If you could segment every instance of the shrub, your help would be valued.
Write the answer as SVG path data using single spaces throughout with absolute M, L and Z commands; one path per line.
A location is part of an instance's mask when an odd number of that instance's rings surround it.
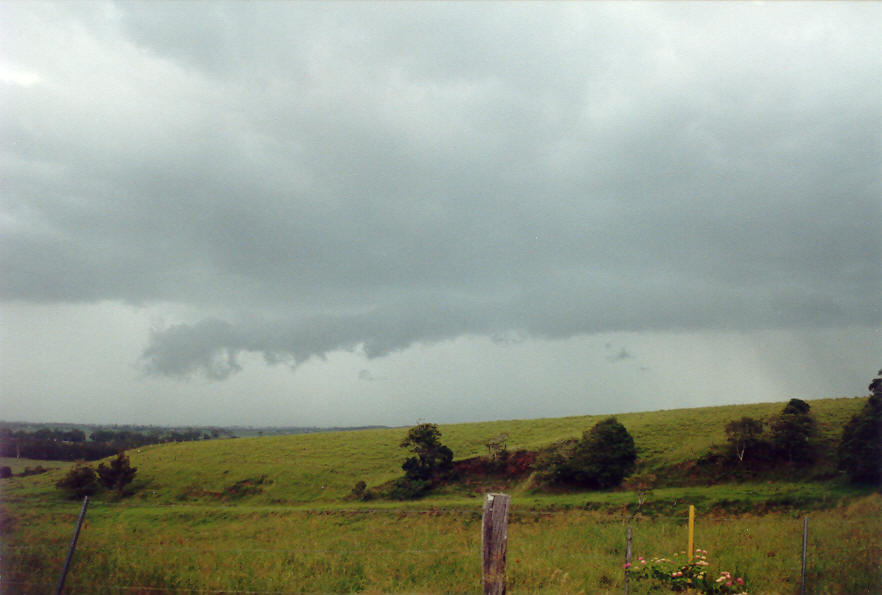
M 812 463 L 815 454 L 811 444 L 811 440 L 817 432 L 816 423 L 810 412 L 810 406 L 805 402 L 799 399 L 791 399 L 779 415 L 772 423 L 772 442 L 775 448 L 785 456 L 788 462 L 803 464 Z
M 880 381 L 876 379 L 875 387 L 877 388 L 859 413 L 853 416 L 844 428 L 838 450 L 839 467 L 847 473 L 851 481 L 856 483 L 873 484 L 882 483 L 882 390 L 878 390 Z M 870 383 L 871 391 L 875 385 Z
M 3 479 L 12 477 L 12 471 L 10 467 L 8 466 L 4 466 L 0 467 L 0 479 Z
M 746 593 L 746 582 L 744 578 L 736 576 L 725 570 L 713 574 L 709 570 L 710 565 L 707 559 L 707 551 L 696 549 L 696 554 L 690 563 L 685 557 L 685 551 L 674 555 L 672 559 L 658 557 L 648 561 L 639 556 L 636 564 L 625 564 L 625 570 L 630 571 L 636 580 L 650 580 L 672 591 L 687 591 L 708 594 L 729 594 Z
M 111 460 L 110 465 L 100 463 L 97 471 L 101 482 L 106 488 L 114 490 L 121 496 L 126 485 L 132 482 L 138 469 L 130 466 L 129 460 L 124 452 L 120 452 L 115 458 Z
M 77 499 L 92 495 L 97 492 L 99 487 L 97 475 L 91 467 L 80 465 L 76 465 L 60 480 L 56 483 L 56 487 L 68 492 L 70 498 Z
M 349 495 L 349 499 L 363 501 L 368 501 L 374 498 L 374 493 L 367 489 L 367 483 L 360 479 L 355 485 Z
M 637 454 L 633 439 L 624 426 L 613 416 L 598 423 L 584 433 L 581 441 L 560 443 L 558 447 L 544 456 L 544 475 L 553 483 L 562 483 L 602 489 L 614 487 L 635 470 Z
M 406 500 L 415 499 L 425 495 L 431 487 L 431 482 L 426 480 L 412 479 L 405 477 L 394 481 L 388 489 L 386 494 L 388 498 L 396 500 Z

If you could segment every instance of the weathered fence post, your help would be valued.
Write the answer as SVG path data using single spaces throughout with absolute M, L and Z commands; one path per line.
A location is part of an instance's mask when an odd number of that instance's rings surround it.
M 630 523 L 627 528 L 626 548 L 625 573 L 625 594 L 629 595 L 629 586 L 630 572 L 632 549 L 632 529 Z
M 89 497 L 85 496 L 72 540 L 69 547 L 66 559 L 55 593 L 58 595 L 62 592 L 63 587 L 72 559 L 78 538 L 85 516 L 88 504 Z
M 482 532 L 483 580 L 483 591 L 485 595 L 504 595 L 506 591 L 506 567 L 507 527 L 510 503 L 510 495 L 500 494 L 486 494 L 483 509 Z
M 807 515 L 804 519 L 802 549 L 801 585 L 801 589 L 800 591 L 801 595 L 805 595 L 806 581 L 807 551 L 808 521 Z

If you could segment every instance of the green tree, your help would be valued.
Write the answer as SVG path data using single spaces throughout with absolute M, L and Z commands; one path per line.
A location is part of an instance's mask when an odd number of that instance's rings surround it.
M 637 454 L 633 438 L 622 424 L 613 416 L 596 424 L 584 433 L 581 440 L 572 445 L 569 457 L 566 452 L 570 447 L 560 452 L 553 460 L 558 469 L 552 469 L 551 476 L 559 482 L 601 489 L 617 486 L 635 470 Z
M 814 458 L 814 451 L 811 442 L 817 431 L 816 423 L 810 412 L 810 407 L 806 402 L 799 399 L 791 399 L 781 412 L 772 423 L 772 442 L 775 448 L 787 458 L 788 462 L 802 464 L 810 463 Z
M 728 440 L 733 452 L 739 460 L 739 463 L 743 463 L 748 451 L 751 451 L 761 443 L 763 430 L 763 422 L 746 416 L 738 420 L 731 421 L 726 425 L 725 430 Z
M 860 412 L 853 416 L 844 428 L 838 450 L 839 467 L 847 473 L 851 481 L 856 483 L 875 484 L 882 484 L 882 369 L 869 386 L 871 396 Z
M 92 495 L 96 493 L 99 487 L 97 477 L 95 472 L 91 467 L 80 465 L 76 465 L 60 480 L 56 483 L 56 487 L 67 492 L 71 498 L 77 499 Z
M 107 489 L 115 490 L 119 496 L 122 496 L 125 486 L 132 482 L 136 474 L 137 468 L 131 467 L 129 460 L 124 451 L 120 452 L 115 458 L 111 460 L 110 465 L 100 463 L 97 470 L 100 481 Z
M 400 445 L 402 448 L 406 448 L 414 455 L 406 459 L 402 466 L 408 480 L 428 481 L 448 475 L 452 469 L 453 454 L 450 448 L 442 444 L 440 440 L 441 434 L 436 424 L 428 423 L 422 423 L 410 429 Z

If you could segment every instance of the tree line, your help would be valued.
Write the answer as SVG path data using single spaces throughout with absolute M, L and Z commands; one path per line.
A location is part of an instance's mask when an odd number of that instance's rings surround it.
M 791 399 L 777 416 L 767 422 L 746 416 L 726 424 L 727 444 L 718 446 L 699 460 L 699 464 L 720 472 L 726 468 L 737 477 L 746 477 L 780 469 L 783 465 L 795 470 L 806 469 L 815 463 L 819 456 L 817 424 L 809 404 L 799 399 Z M 882 369 L 869 386 L 871 395 L 861 410 L 850 419 L 843 429 L 836 450 L 836 467 L 854 483 L 875 485 L 882 482 Z
M 9 428 L 0 428 L 0 457 L 25 458 L 38 460 L 85 461 L 93 461 L 115 455 L 119 452 L 152 444 L 213 439 L 231 435 L 227 431 L 220 429 L 153 429 L 145 431 L 103 428 L 94 430 L 88 436 L 83 429 L 43 428 L 34 431 L 16 430 Z

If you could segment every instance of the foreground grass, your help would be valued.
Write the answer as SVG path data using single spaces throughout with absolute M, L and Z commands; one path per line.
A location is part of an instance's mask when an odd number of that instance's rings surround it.
M 66 592 L 72 593 L 169 592 L 179 591 L 338 592 L 480 592 L 480 500 L 447 502 L 447 507 L 387 509 L 364 506 L 336 509 L 301 510 L 276 506 L 135 506 L 97 502 L 89 511 Z M 626 518 L 619 514 L 580 509 L 551 511 L 515 499 L 509 531 L 509 590 L 514 593 L 556 592 L 573 593 L 622 592 Z M 751 593 L 794 593 L 799 583 L 802 516 L 790 512 L 739 516 L 698 515 L 696 545 L 711 552 L 712 571 L 726 570 L 747 577 Z M 809 593 L 876 593 L 882 591 L 882 496 L 871 494 L 840 507 L 810 513 Z M 2 551 L 2 586 L 7 593 L 46 593 L 56 580 L 78 511 L 75 502 L 66 506 L 46 505 L 16 511 L 14 546 L 4 540 Z M 634 556 L 670 555 L 686 549 L 685 510 L 678 514 L 632 519 Z M 649 584 L 632 584 L 632 593 L 648 593 Z

